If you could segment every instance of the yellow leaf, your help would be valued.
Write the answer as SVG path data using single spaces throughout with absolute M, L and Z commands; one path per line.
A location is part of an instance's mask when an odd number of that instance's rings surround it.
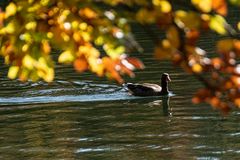
M 28 32 L 23 34 L 22 34 L 19 36 L 21 40 L 23 40 L 29 43 L 29 44 L 32 43 L 33 39 L 32 40 L 32 35 Z
M 25 55 L 22 61 L 23 66 L 30 70 L 32 70 L 33 69 L 36 62 L 35 59 L 34 59 L 28 54 L 26 55 Z
M 6 27 L 2 29 L 4 29 L 4 32 L 9 33 L 7 34 L 11 34 L 14 33 L 16 28 L 15 29 L 15 24 L 13 22 L 9 22 L 11 23 L 8 23 Z
M 41 0 L 40 2 L 43 6 L 47 6 L 48 5 L 50 0 Z
M 211 11 L 212 9 L 212 0 L 191 0 L 192 4 L 196 6 L 196 8 L 197 8 L 203 12 L 207 13 Z
M 34 4 L 29 6 L 27 10 L 29 12 L 35 12 L 39 10 L 42 6 L 38 3 L 36 3 Z
M 84 41 L 90 41 L 91 37 L 89 33 L 87 32 L 81 32 L 81 35 Z
M 145 8 L 140 9 L 136 14 L 136 17 L 137 21 L 143 24 L 148 23 L 154 23 L 156 20 L 156 12 L 153 10 L 149 10 Z
M 210 28 L 220 34 L 224 34 L 223 35 L 227 33 L 226 28 L 225 30 L 225 25 L 227 24 L 225 20 L 222 16 L 218 15 L 215 15 L 211 17 L 209 27 L 210 25 Z
M 238 22 L 237 27 L 239 31 L 240 29 L 240 22 Z
M 54 78 L 54 69 L 52 68 L 48 68 L 46 73 L 44 77 L 41 77 L 47 82 L 52 82 Z
M 53 37 L 53 33 L 51 32 L 47 32 L 47 37 L 50 39 L 54 38 Z
M 59 63 L 69 63 L 73 62 L 74 58 L 75 58 L 73 54 L 70 50 L 68 50 L 63 52 L 62 52 L 59 57 L 58 60 Z
M 154 53 L 156 58 L 160 60 L 169 60 L 171 59 L 173 54 L 172 54 L 174 50 L 171 46 L 170 42 L 168 42 L 170 41 L 166 39 L 164 40 L 163 40 L 161 44 L 159 45 L 161 46 L 157 46 L 155 49 Z
M 37 26 L 37 22 L 35 21 L 30 21 L 32 22 L 28 22 L 25 26 L 26 29 L 29 30 L 35 30 L 36 26 Z
M 72 22 L 71 25 L 73 29 L 78 29 L 79 25 L 79 22 L 76 20 Z
M 17 6 L 12 2 L 6 7 L 6 12 L 5 17 L 7 18 L 16 14 L 17 10 Z
M 67 33 L 63 32 L 61 34 L 62 39 L 66 42 L 68 42 L 70 39 L 70 37 Z
M 19 79 L 22 81 L 26 81 L 28 78 L 29 74 L 29 70 L 25 68 L 22 68 L 20 74 L 19 72 L 20 76 L 19 74 Z
M 18 67 L 20 66 L 11 66 L 9 69 L 8 74 L 8 78 L 13 79 L 15 79 L 17 76 L 20 68 Z
M 99 36 L 95 38 L 94 43 L 97 45 L 103 45 L 104 43 L 104 36 Z M 239 26 L 240 28 L 240 25 Z
M 22 48 L 22 51 L 25 52 L 29 49 L 29 44 L 24 44 Z
M 175 19 L 174 19 L 176 23 L 180 28 L 197 29 L 200 27 L 201 22 L 200 15 L 194 12 L 188 12 L 181 10 L 175 12 Z
M 160 7 L 161 12 L 165 13 L 169 13 L 170 12 L 172 8 L 170 3 L 168 1 L 164 0 L 153 0 L 153 4 L 156 6 Z
M 89 66 L 91 71 L 94 72 L 99 76 L 103 76 L 104 72 L 104 66 L 101 59 L 98 58 L 98 59 L 91 57 L 92 58 L 88 58 L 88 60 Z
M 169 13 L 170 12 L 172 8 L 170 3 L 169 2 L 164 0 L 165 1 L 161 1 L 161 11 L 164 13 Z
M 79 29 L 84 31 L 87 30 L 88 26 L 88 24 L 84 22 L 83 22 L 79 24 Z
M 37 66 L 38 72 L 37 71 L 38 76 L 42 78 L 47 82 L 51 82 L 54 78 L 54 70 L 50 65 L 49 67 L 49 63 L 50 63 L 46 57 L 40 57 L 38 60 Z

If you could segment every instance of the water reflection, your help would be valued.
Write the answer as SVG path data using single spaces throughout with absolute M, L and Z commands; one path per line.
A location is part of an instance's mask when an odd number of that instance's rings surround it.
M 172 115 L 170 105 L 169 107 L 169 103 L 170 97 L 169 96 L 165 96 L 164 98 L 163 96 L 162 106 L 164 115 L 167 116 L 171 116 Z
M 179 88 L 190 79 L 177 78 L 178 73 L 172 75 L 174 81 L 170 87 L 175 95 L 159 97 L 139 97 L 129 96 L 120 86 L 113 84 L 108 84 L 94 83 L 87 81 L 74 81 L 70 82 L 62 81 L 57 81 L 50 85 L 40 82 L 36 84 L 25 84 L 21 92 L 15 96 L 10 94 L 0 97 L 1 102 L 0 113 L 0 152 L 0 159 L 24 159 L 28 158 L 41 159 L 57 159 L 61 158 L 70 159 L 77 159 L 80 157 L 87 159 L 145 159 L 141 157 L 151 157 L 151 159 L 180 159 L 183 157 L 190 159 L 194 157 L 203 158 L 218 158 L 224 156 L 228 158 L 238 157 L 240 144 L 235 142 L 239 136 L 239 112 L 236 111 L 228 117 L 224 118 L 207 106 L 193 106 L 191 103 L 191 97 L 190 92 L 183 92 L 183 88 Z M 183 86 L 189 91 L 195 86 Z M 155 82 L 159 79 L 156 75 Z M 28 87 L 28 85 L 33 86 L 35 88 Z M 5 86 L 10 85 L 5 82 Z M 44 100 L 48 102 L 43 104 Z

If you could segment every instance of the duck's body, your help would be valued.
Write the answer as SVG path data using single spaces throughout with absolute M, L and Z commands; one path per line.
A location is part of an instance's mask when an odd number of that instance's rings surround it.
M 156 96 L 167 95 L 169 94 L 168 87 L 168 81 L 170 81 L 169 75 L 166 73 L 165 72 L 162 76 L 161 81 L 161 85 L 163 86 L 160 86 L 156 84 L 146 83 L 141 84 L 135 83 L 137 84 L 129 83 L 124 84 L 124 86 L 130 94 L 137 96 Z

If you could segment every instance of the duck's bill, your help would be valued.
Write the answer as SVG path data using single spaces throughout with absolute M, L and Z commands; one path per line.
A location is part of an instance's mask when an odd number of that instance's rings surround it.
M 169 81 L 170 83 L 171 80 L 169 76 L 167 76 L 167 81 Z

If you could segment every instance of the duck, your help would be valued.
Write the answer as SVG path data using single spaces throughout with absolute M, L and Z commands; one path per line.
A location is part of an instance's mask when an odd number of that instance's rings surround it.
M 127 83 L 123 84 L 124 89 L 130 93 L 131 95 L 138 96 L 146 97 L 147 96 L 159 96 L 168 95 L 169 93 L 168 86 L 168 82 L 172 81 L 171 80 L 170 77 L 168 73 L 163 73 L 161 77 L 161 86 L 157 84 L 147 83 L 141 83 L 143 84 L 135 83 Z

